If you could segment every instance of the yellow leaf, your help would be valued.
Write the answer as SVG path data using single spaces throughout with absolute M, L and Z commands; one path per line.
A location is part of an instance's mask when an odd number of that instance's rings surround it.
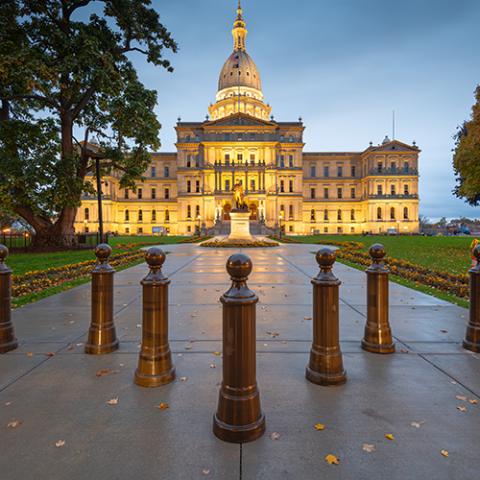
M 479 400 L 477 399 L 470 399 L 468 400 L 470 404 L 475 405 L 479 403 Z
M 449 452 L 446 450 L 441 450 L 441 454 L 445 457 L 448 457 L 449 456 Z
M 215 351 L 214 353 L 213 351 L 213 355 L 217 356 L 221 356 L 221 352 L 217 351 Z
M 391 441 L 393 441 L 395 439 L 393 434 L 389 433 L 390 434 L 385 434 L 385 438 Z
M 161 402 L 163 403 L 161 403 L 156 407 L 161 410 L 165 410 L 169 408 L 169 404 L 167 403 Z
M 329 454 L 325 456 L 325 460 L 328 464 L 332 465 L 337 465 L 340 463 L 340 459 L 334 455 L 333 454 Z
M 320 431 L 324 430 L 325 429 L 325 425 L 320 423 L 318 423 L 314 425 L 315 430 Z

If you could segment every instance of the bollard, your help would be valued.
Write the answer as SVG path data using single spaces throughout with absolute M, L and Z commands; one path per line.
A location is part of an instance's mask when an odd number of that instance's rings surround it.
M 165 261 L 165 254 L 160 248 L 154 247 L 147 251 L 145 258 L 150 270 L 147 276 L 141 282 L 143 289 L 143 311 L 142 342 L 138 365 L 134 379 L 135 384 L 145 387 L 155 387 L 172 382 L 175 377 L 175 369 L 173 365 L 168 340 L 168 287 L 170 280 L 164 276 L 161 269 Z
M 11 276 L 12 272 L 10 268 L 5 264 L 5 260 L 8 255 L 8 248 L 0 243 L 0 353 L 5 353 L 15 349 L 19 346 L 17 340 L 15 337 L 13 325 L 11 321 Z
M 108 260 L 111 254 L 112 250 L 110 246 L 106 244 L 101 244 L 96 247 L 95 252 L 97 259 L 97 264 L 95 268 L 92 272 L 91 301 L 91 324 L 89 329 L 88 338 L 85 348 L 85 353 L 90 354 L 106 354 L 118 349 L 119 344 L 116 334 L 113 318 L 113 286 L 115 269 L 109 265 Z
M 256 305 L 258 301 L 257 295 L 249 289 L 246 282 L 252 270 L 252 263 L 248 256 L 241 254 L 234 254 L 228 259 L 226 267 L 232 281 L 231 287 L 220 299 L 223 305 L 223 380 L 220 388 L 218 405 L 213 424 L 213 432 L 220 439 L 228 442 L 237 443 L 251 442 L 262 436 L 265 430 L 265 418 L 260 406 L 260 396 L 256 380 Z
M 312 279 L 313 289 L 313 340 L 310 355 L 310 359 L 306 369 L 306 378 L 313 383 L 326 386 L 331 385 L 339 385 L 346 382 L 346 373 L 343 367 L 342 355 L 339 343 L 339 286 L 341 282 L 335 276 L 332 271 L 336 256 L 334 251 L 328 248 L 323 248 L 316 253 L 316 260 L 321 269 L 316 277 Z
M 477 265 L 469 270 L 470 278 L 470 295 L 469 322 L 467 328 L 465 340 L 463 342 L 463 346 L 464 348 L 474 352 L 480 352 L 480 245 L 477 245 L 474 250 L 473 253 L 477 261 Z
M 372 259 L 372 265 L 366 270 L 367 278 L 367 319 L 364 336 L 362 343 L 362 348 L 367 351 L 374 353 L 387 354 L 395 352 L 395 344 L 393 343 L 391 329 L 389 323 L 389 270 L 385 265 L 383 260 L 386 254 L 384 246 L 380 244 L 375 244 L 370 247 L 369 252 Z

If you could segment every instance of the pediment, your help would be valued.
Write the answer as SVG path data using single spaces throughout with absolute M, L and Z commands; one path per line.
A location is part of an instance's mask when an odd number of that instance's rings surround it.
M 213 127 L 246 127 L 259 126 L 264 127 L 266 126 L 275 127 L 278 125 L 274 122 L 266 121 L 252 116 L 247 114 L 241 113 L 237 113 L 214 121 L 205 122 L 203 126 L 204 128 Z
M 382 152 L 401 151 L 418 152 L 419 150 L 417 146 L 413 145 L 414 146 L 396 140 L 392 140 L 386 143 L 367 149 L 370 151 Z

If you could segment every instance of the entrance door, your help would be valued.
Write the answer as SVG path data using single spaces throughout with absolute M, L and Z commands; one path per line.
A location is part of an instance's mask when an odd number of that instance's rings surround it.
M 225 221 L 229 221 L 230 219 L 230 213 L 232 209 L 231 205 L 228 203 L 226 203 L 223 208 L 223 218 Z
M 258 220 L 258 211 L 257 206 L 255 203 L 251 203 L 249 206 L 250 214 L 250 220 Z

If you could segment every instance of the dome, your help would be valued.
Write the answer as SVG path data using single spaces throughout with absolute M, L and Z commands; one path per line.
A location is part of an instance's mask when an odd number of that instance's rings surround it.
M 218 89 L 220 91 L 224 89 L 238 86 L 251 88 L 262 91 L 260 76 L 256 66 L 249 54 L 246 51 L 238 50 L 232 53 L 225 63 L 220 73 Z

